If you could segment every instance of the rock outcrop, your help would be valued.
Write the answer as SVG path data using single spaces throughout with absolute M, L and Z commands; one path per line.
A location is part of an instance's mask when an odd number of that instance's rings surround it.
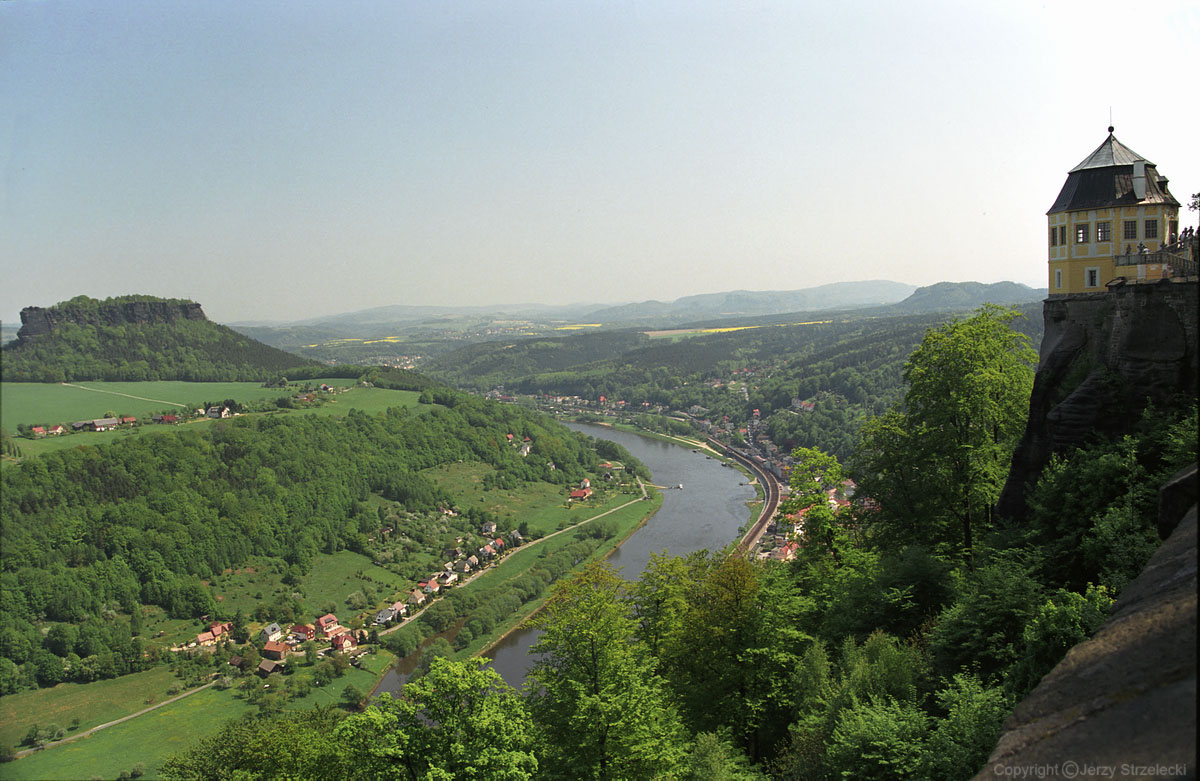
M 1015 452 L 1009 476 L 998 505 L 999 515 L 1018 520 L 1024 515 L 1025 493 L 1054 453 L 1062 453 L 1096 436 L 1109 438 L 1132 432 L 1148 402 L 1161 406 L 1178 394 L 1197 395 L 1197 359 L 1198 285 L 1195 281 L 1162 283 L 1116 286 L 1107 292 L 1050 298 L 1043 306 L 1045 328 L 1026 430 Z
M 1159 526 L 1175 529 L 1138 576 L 1123 589 L 1108 620 L 1093 637 L 1075 646 L 1016 708 L 1004 725 L 1000 741 L 976 780 L 1003 778 L 1196 778 L 1197 515 L 1193 466 L 1191 504 L 1182 519 L 1170 508 Z M 1167 486 L 1190 478 L 1180 475 Z
M 17 337 L 18 341 L 24 341 L 37 336 L 50 333 L 66 322 L 81 325 L 110 326 L 129 324 L 168 323 L 183 320 L 207 321 L 200 304 L 189 301 L 148 299 L 128 301 L 89 301 L 87 306 L 68 302 L 50 308 L 24 307 L 20 314 L 22 324 Z

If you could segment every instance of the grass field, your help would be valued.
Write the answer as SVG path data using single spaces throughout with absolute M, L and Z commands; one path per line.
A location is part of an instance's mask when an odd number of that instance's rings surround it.
M 375 594 L 377 603 L 386 600 L 390 602 L 399 598 L 402 590 L 414 585 L 395 573 L 374 565 L 368 557 L 345 549 L 333 555 L 318 556 L 302 584 L 302 604 L 305 610 L 314 617 L 320 614 L 320 606 L 326 602 L 333 602 L 337 605 L 339 618 L 345 621 L 352 617 L 345 603 L 346 597 L 367 585 Z M 366 612 L 373 613 L 375 608 Z
M 142 418 L 161 411 L 174 410 L 181 413 L 192 404 L 231 398 L 244 403 L 287 395 L 287 390 L 262 388 L 260 383 L 188 383 L 180 382 L 96 383 L 75 384 L 105 391 L 101 392 L 63 385 L 31 383 L 0 383 L 0 425 L 14 434 L 19 423 L 52 425 L 57 422 L 67 426 L 74 421 L 101 417 L 107 410 Z M 417 403 L 420 393 L 376 388 L 355 387 L 335 396 L 322 406 L 293 410 L 286 414 L 344 415 L 352 408 L 374 414 L 396 406 L 412 407 L 420 411 L 429 408 Z M 16 442 L 25 456 L 35 456 L 54 450 L 116 442 L 122 438 L 175 430 L 174 426 L 143 425 L 110 432 L 82 432 L 33 440 L 20 438 Z M 187 405 L 182 407 L 113 395 L 109 391 Z M 186 426 L 208 426 L 216 421 L 205 418 L 186 421 Z M 312 381 L 344 385 L 354 382 L 348 378 Z
M 85 779 L 94 777 L 111 779 L 139 764 L 143 766 L 146 778 L 156 777 L 158 768 L 168 756 L 188 748 L 198 739 L 218 731 L 224 723 L 252 710 L 253 706 L 237 696 L 234 689 L 222 691 L 210 688 L 159 709 L 77 741 L 38 752 L 28 757 L 0 765 L 0 779 Z
M 72 743 L 53 747 L 17 761 L 0 765 L 0 779 L 53 779 L 114 778 L 142 763 L 146 778 L 154 778 L 163 761 L 170 755 L 189 748 L 197 739 L 216 732 L 227 722 L 255 709 L 232 689 L 222 691 L 212 688 Z M 81 719 L 81 730 L 147 708 L 140 694 L 179 683 L 163 666 L 140 674 L 84 686 L 66 684 L 47 690 L 19 694 L 0 700 L 4 734 L 17 734 L 10 743 L 15 744 L 35 720 L 44 725 L 51 721 L 39 715 L 50 707 L 64 728 L 77 713 L 86 712 L 92 720 Z M 352 667 L 324 687 L 314 687 L 307 696 L 289 701 L 284 708 L 295 710 L 340 703 L 342 691 L 348 684 L 369 693 L 396 658 L 391 653 L 381 650 L 363 657 L 363 669 Z M 71 707 L 69 701 L 82 699 L 81 705 Z M 308 668 L 300 667 L 295 675 L 305 675 Z M 302 665 L 298 657 L 289 663 Z
M 513 528 L 526 521 L 531 530 L 547 533 L 557 530 L 563 521 L 573 523 L 573 514 L 592 504 L 574 506 L 568 510 L 566 504 L 566 488 L 546 483 L 524 484 L 513 490 L 483 490 L 482 479 L 494 470 L 489 464 L 447 464 L 425 470 L 423 474 L 430 478 L 456 498 L 460 506 L 472 506 L 492 512 L 506 521 L 500 526 Z
M 20 692 L 0 698 L 0 745 L 16 746 L 34 723 L 44 727 L 55 723 L 66 730 L 74 718 L 79 718 L 80 727 L 69 735 L 124 716 L 167 698 L 166 689 L 179 685 L 179 680 L 165 667 L 155 667 L 146 671 L 88 684 L 64 683 L 51 688 Z

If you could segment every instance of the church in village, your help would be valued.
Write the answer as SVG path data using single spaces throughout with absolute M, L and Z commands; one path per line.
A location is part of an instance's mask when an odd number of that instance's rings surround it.
M 1196 275 L 1196 241 L 1194 235 L 1179 235 L 1179 202 L 1168 190 L 1168 179 L 1158 171 L 1156 165 L 1117 140 L 1109 126 L 1107 139 L 1071 171 L 1048 214 L 1049 295 L 1103 292 L 1112 284 L 1147 282 Z

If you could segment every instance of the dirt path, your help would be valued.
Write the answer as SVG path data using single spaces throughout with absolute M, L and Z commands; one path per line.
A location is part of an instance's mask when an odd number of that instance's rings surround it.
M 107 390 L 91 388 L 84 386 L 64 382 L 59 385 L 95 392 L 120 396 L 137 400 L 142 400 L 157 403 L 166 404 L 186 409 L 186 405 L 179 403 L 143 397 Z
M 26 749 L 15 753 L 17 758 L 25 757 L 37 751 L 44 750 L 87 737 L 97 731 L 114 726 L 170 704 L 214 685 L 218 681 L 214 680 L 208 683 L 173 697 L 134 713 L 120 718 L 91 728 L 83 732 L 46 744 L 39 748 Z

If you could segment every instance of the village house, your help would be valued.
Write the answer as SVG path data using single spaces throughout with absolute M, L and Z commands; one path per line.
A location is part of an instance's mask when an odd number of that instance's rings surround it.
M 425 580 L 418 581 L 418 585 L 426 594 L 435 594 L 439 591 L 440 587 L 437 580 L 437 576 L 436 574 Z
M 396 618 L 404 618 L 407 614 L 407 604 L 403 601 L 395 601 L 391 606 L 394 612 Z
M 209 626 L 209 630 L 213 635 L 215 639 L 231 631 L 232 629 L 232 622 L 222 622 L 214 621 Z
M 306 624 L 295 624 L 291 629 L 290 635 L 298 642 L 303 642 L 315 640 L 316 633 L 314 625 Z
M 273 622 L 260 631 L 260 637 L 264 643 L 279 640 L 283 633 L 279 624 Z
M 488 544 L 479 549 L 479 554 L 482 559 L 490 560 L 496 556 L 496 551 L 492 545 Z
M 390 607 L 385 607 L 376 613 L 373 620 L 376 625 L 382 625 L 387 623 L 395 618 L 396 612 L 394 608 Z
M 586 500 L 592 493 L 591 488 L 581 488 L 570 491 L 569 500 Z
M 325 640 L 338 633 L 341 628 L 335 615 L 331 613 L 320 617 L 317 621 L 316 629 Z
M 33 426 L 30 430 L 34 437 L 37 438 L 45 437 L 47 433 L 44 427 L 40 426 Z
M 422 590 L 418 589 L 414 589 L 409 592 L 408 603 L 418 607 L 424 604 L 426 597 Z
M 466 563 L 472 568 L 479 568 L 480 562 L 476 555 L 472 554 L 466 558 Z
M 88 426 L 91 430 L 99 432 L 112 430 L 119 426 L 119 420 L 115 418 L 102 418 L 100 419 L 95 419 L 89 422 Z
M 60 423 L 55 425 L 51 426 L 47 429 L 47 434 L 54 436 L 60 435 L 65 433 L 66 429 Z
M 213 644 L 214 640 L 214 635 L 210 632 L 206 631 L 201 633 L 196 636 L 196 643 L 201 646 Z
M 282 661 L 290 650 L 290 648 L 287 644 L 280 642 L 273 641 L 265 643 L 262 653 L 263 657 Z
M 354 649 L 358 645 L 352 634 L 346 633 L 334 637 L 332 643 L 333 649 L 341 653 L 345 653 Z
M 495 533 L 497 526 L 496 522 L 488 521 L 483 524 L 481 528 L 481 533 L 485 535 L 490 535 Z
M 471 572 L 472 568 L 470 564 L 467 560 L 460 560 L 455 565 L 454 570 L 462 574 L 467 574 Z
M 458 581 L 458 574 L 454 572 L 448 572 L 442 574 L 440 577 L 442 584 L 448 586 Z
M 261 677 L 265 678 L 270 674 L 281 670 L 283 666 L 281 663 L 270 659 L 262 659 L 255 672 Z

